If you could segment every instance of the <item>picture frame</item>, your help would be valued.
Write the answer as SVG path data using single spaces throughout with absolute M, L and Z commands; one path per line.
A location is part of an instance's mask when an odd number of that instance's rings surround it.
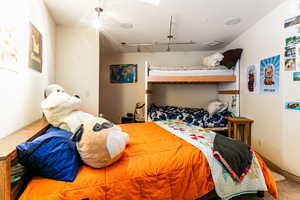
M 30 32 L 29 37 L 30 35 L 29 42 L 30 40 L 29 49 L 29 67 L 32 69 L 37 71 L 41 73 L 42 72 L 43 58 L 43 39 L 42 35 L 36 27 L 31 23 L 30 24 Z
M 137 64 L 118 64 L 116 65 L 110 65 L 110 82 L 113 83 L 136 83 L 137 81 Z

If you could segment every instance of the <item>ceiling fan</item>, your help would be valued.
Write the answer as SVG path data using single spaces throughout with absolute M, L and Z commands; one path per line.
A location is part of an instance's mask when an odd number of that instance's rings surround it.
M 173 19 L 172 15 L 170 20 L 169 27 L 169 33 L 167 36 L 168 42 L 163 42 L 145 43 L 131 43 L 121 42 L 121 45 L 125 47 L 135 47 L 137 48 L 137 52 L 141 52 L 141 47 L 158 46 L 167 46 L 167 47 L 166 51 L 170 52 L 171 50 L 171 46 L 182 45 L 190 45 L 197 44 L 197 43 L 191 40 L 190 41 L 178 42 L 174 40 L 174 34 L 172 34 L 173 23 Z
M 105 11 L 104 6 L 104 0 L 98 0 L 98 6 L 95 7 L 93 12 L 88 15 L 88 16 L 84 18 L 85 20 L 85 24 L 89 24 L 90 27 L 91 23 L 93 27 L 99 31 L 106 31 L 102 29 L 107 25 L 111 26 L 116 25 L 117 25 L 125 29 L 129 29 L 133 27 L 134 26 L 130 23 L 125 22 L 121 22 L 113 17 L 113 16 L 108 13 L 110 12 Z M 182 45 L 192 45 L 197 43 L 193 41 L 189 41 L 179 42 L 174 40 L 175 35 L 173 33 L 173 19 L 172 15 L 170 20 L 169 27 L 169 33 L 167 36 L 168 42 L 157 42 L 157 41 L 153 43 L 133 43 L 121 42 L 121 46 L 126 47 L 135 47 L 137 50 L 137 52 L 141 52 L 141 48 L 144 47 L 163 46 L 167 46 L 166 52 L 167 51 L 171 51 L 171 46 Z M 152 5 L 156 6 L 160 4 L 160 0 L 131 0 L 134 1 L 138 1 Z
M 83 17 L 80 21 L 81 24 L 87 26 L 91 26 L 100 31 L 101 30 L 107 25 L 111 26 L 116 25 L 122 27 L 120 28 L 128 29 L 133 28 L 133 24 L 126 22 L 122 22 L 122 20 L 119 20 L 114 17 L 105 9 L 104 0 L 98 0 L 98 5 L 96 5 L 93 9 L 93 11 L 90 11 L 87 15 Z M 137 1 L 145 3 L 151 5 L 157 6 L 160 4 L 160 0 L 131 0 L 133 1 Z

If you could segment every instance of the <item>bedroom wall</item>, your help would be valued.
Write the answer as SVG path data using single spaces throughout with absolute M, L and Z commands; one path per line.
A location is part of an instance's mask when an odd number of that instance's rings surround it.
M 0 1 L 0 24 L 10 22 L 14 23 L 18 29 L 18 33 L 20 37 L 19 60 L 19 65 L 12 71 L 6 69 L 0 68 L 0 89 L 1 93 L 0 104 L 0 110 L 1 114 L 0 119 L 0 138 L 1 138 L 17 130 L 42 117 L 42 113 L 40 107 L 40 103 L 43 98 L 43 90 L 49 83 L 53 83 L 55 79 L 55 24 L 43 2 L 44 1 L 36 0 L 23 1 L 15 0 Z M 41 73 L 28 68 L 29 30 L 29 21 L 36 26 L 41 33 L 43 38 L 43 68 Z
M 101 60 L 100 95 L 100 112 L 106 117 L 116 123 L 119 123 L 122 116 L 129 112 L 134 112 L 135 104 L 140 101 L 144 102 L 144 78 L 145 61 L 149 61 L 150 64 L 163 65 L 200 65 L 203 56 L 212 53 L 210 52 L 162 52 L 160 53 L 133 53 L 111 54 L 103 55 Z M 153 94 L 154 102 L 163 105 L 173 105 L 193 107 L 204 107 L 211 100 L 215 100 L 217 88 L 216 84 L 205 84 L 183 85 L 181 84 L 173 85 L 164 84 L 155 86 L 153 90 L 155 93 Z M 130 84 L 111 84 L 110 79 L 109 64 L 138 64 L 138 82 Z
M 71 94 L 76 94 L 80 96 L 82 101 L 81 108 L 84 111 L 98 116 L 99 104 L 99 64 L 100 50 L 99 35 L 96 30 L 87 28 L 70 27 L 58 25 L 56 29 L 56 82 L 64 87 L 67 92 Z
M 244 49 L 241 61 L 241 115 L 254 119 L 252 137 L 253 145 L 256 150 L 279 166 L 283 169 L 300 177 L 300 167 L 299 169 L 300 158 L 298 154 L 299 149 L 300 133 L 299 135 L 300 125 L 299 121 L 300 115 L 300 111 L 284 111 L 284 101 L 300 99 L 300 84 L 292 81 L 292 72 L 287 72 L 283 70 L 285 40 L 286 36 L 286 31 L 283 27 L 284 20 L 299 15 L 299 10 L 297 10 L 299 2 L 295 0 L 288 0 L 280 5 L 251 28 L 226 47 L 226 49 L 239 47 Z M 244 74 L 247 66 L 254 64 L 258 67 L 261 59 L 272 57 L 279 54 L 281 55 L 280 89 L 280 93 L 274 95 L 252 94 L 248 94 L 244 91 L 246 79 Z

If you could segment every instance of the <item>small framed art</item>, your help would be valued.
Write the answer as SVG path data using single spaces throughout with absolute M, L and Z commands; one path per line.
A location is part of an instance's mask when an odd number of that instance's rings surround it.
M 111 83 L 136 83 L 137 81 L 137 64 L 122 64 L 120 65 L 110 65 L 110 77 Z

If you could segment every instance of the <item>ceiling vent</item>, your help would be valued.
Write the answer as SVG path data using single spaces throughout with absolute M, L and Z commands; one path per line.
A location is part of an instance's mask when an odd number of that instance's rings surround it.
M 232 18 L 234 19 L 230 19 L 224 23 L 226 24 L 224 25 L 231 26 L 236 25 L 240 23 L 241 22 L 241 18 Z
M 210 47 L 212 47 L 223 44 L 225 42 L 223 41 L 215 41 L 205 44 Z
M 129 23 L 121 23 L 120 26 L 121 28 L 128 29 L 132 29 L 133 28 L 133 24 Z

